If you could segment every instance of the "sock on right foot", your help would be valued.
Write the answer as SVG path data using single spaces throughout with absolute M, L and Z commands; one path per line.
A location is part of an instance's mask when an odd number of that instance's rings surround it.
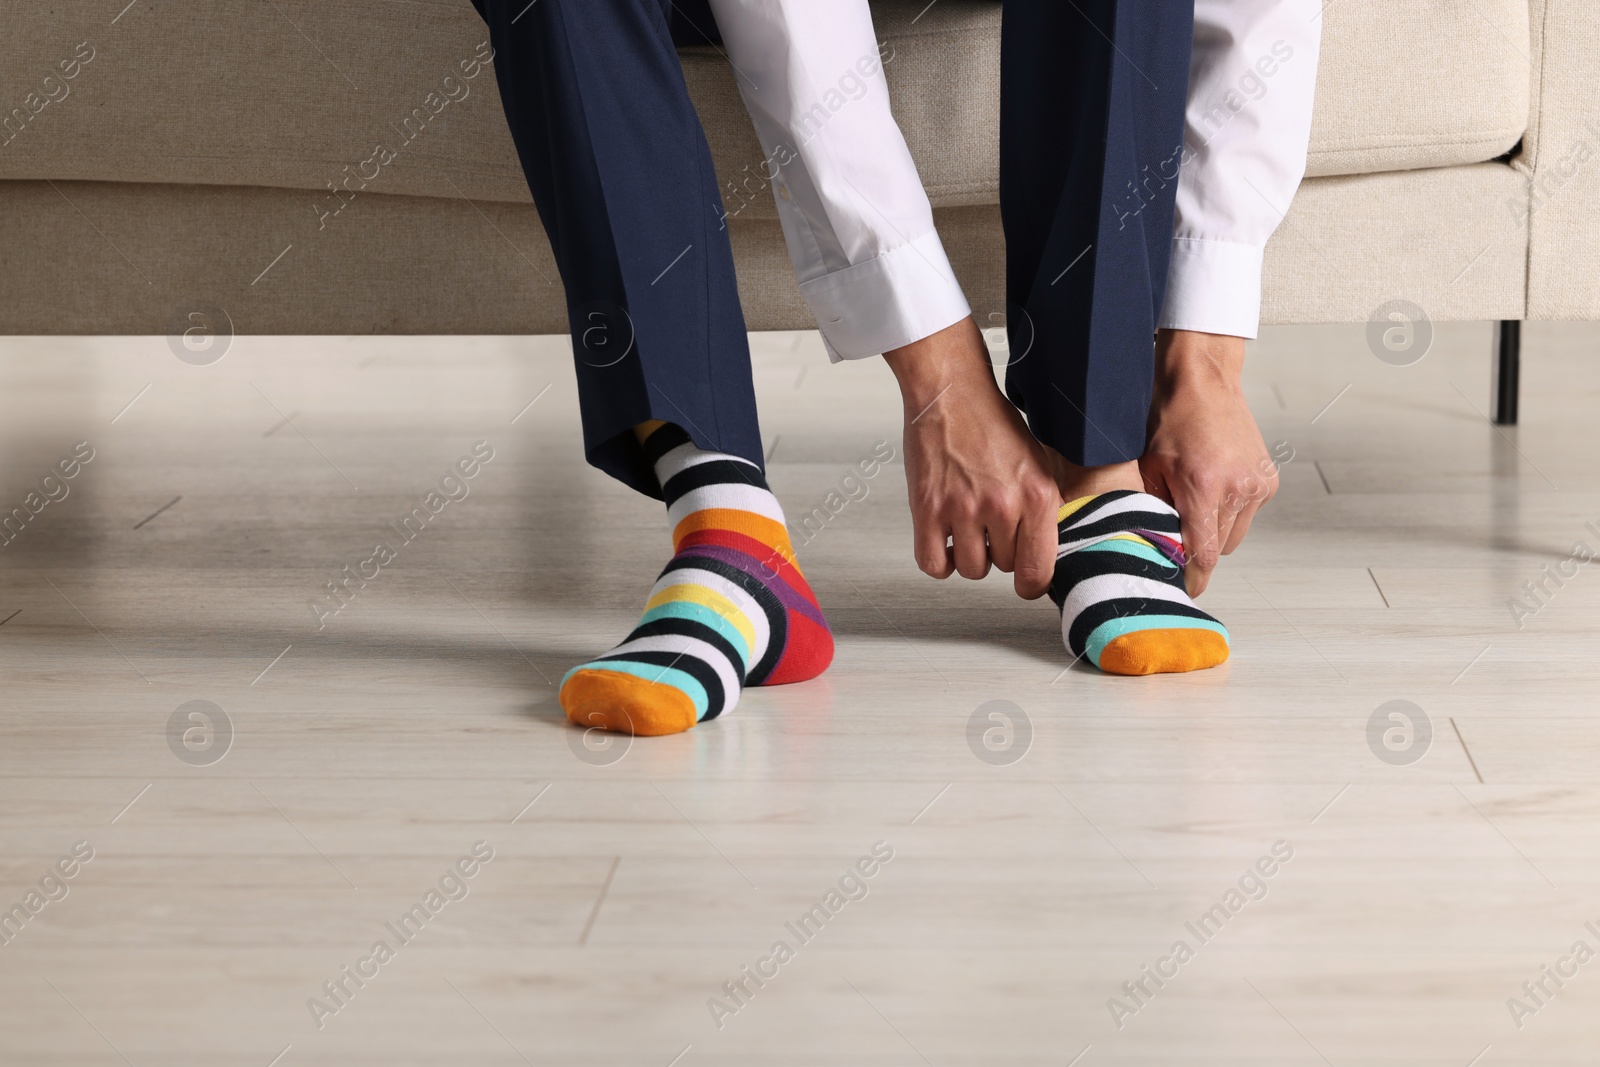
M 1060 509 L 1057 564 L 1049 595 L 1062 611 L 1062 636 L 1069 651 L 1108 673 L 1131 675 L 1187 672 L 1216 666 L 1229 658 L 1229 633 L 1221 623 L 1195 605 L 1186 590 L 1179 514 L 1163 501 L 1144 493 L 1121 490 L 1075 500 Z

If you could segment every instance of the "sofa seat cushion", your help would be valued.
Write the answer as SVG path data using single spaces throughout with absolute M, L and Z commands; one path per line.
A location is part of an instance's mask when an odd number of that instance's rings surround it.
M 1308 167 L 1310 177 L 1454 166 L 1491 160 L 1513 148 L 1527 130 L 1531 87 L 1529 0 L 1337 0 L 1327 5 Z

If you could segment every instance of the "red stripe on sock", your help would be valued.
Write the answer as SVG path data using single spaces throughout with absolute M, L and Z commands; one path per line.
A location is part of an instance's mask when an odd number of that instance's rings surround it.
M 784 652 L 772 672 L 761 684 L 766 685 L 786 684 L 808 680 L 819 676 L 830 665 L 834 652 L 834 642 L 829 629 L 798 613 L 790 613 L 788 635 Z
M 816 678 L 830 665 L 834 652 L 834 641 L 828 627 L 796 610 L 788 610 L 787 637 L 779 662 L 761 685 L 787 684 Z M 781 580 L 818 610 L 817 619 L 821 618 L 821 609 L 813 592 L 798 568 L 783 552 L 749 535 L 725 529 L 701 529 L 685 535 L 678 545 L 679 551 L 695 546 L 717 547 L 740 552 L 756 560 L 760 578 L 766 581 Z

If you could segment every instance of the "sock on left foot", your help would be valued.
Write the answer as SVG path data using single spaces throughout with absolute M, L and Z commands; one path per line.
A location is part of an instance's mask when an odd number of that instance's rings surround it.
M 1196 605 L 1186 592 L 1179 513 L 1150 494 L 1121 490 L 1075 500 L 1060 509 L 1058 555 L 1049 596 L 1062 610 L 1062 635 L 1069 651 L 1108 673 L 1131 675 L 1185 672 L 1217 666 L 1229 657 L 1228 630 Z
M 733 708 L 745 686 L 784 684 L 816 677 L 831 663 L 834 641 L 820 608 L 796 561 L 781 508 L 755 465 L 739 457 L 698 449 L 680 427 L 664 424 L 644 441 L 668 506 L 675 552 L 653 587 L 640 623 L 619 646 L 593 661 L 574 668 L 563 678 L 559 698 L 570 722 L 647 736 L 680 732 Z

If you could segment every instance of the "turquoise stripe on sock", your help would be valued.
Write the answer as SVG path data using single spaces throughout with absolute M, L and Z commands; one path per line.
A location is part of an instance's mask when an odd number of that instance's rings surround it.
M 572 669 L 562 679 L 562 687 L 579 670 L 605 670 L 628 674 L 652 682 L 671 686 L 679 689 L 691 698 L 696 709 L 697 722 L 704 718 L 709 708 L 709 697 L 704 688 L 692 675 L 674 668 L 665 668 L 650 664 L 637 663 L 625 660 L 608 660 L 586 663 Z
M 690 601 L 669 601 L 650 610 L 642 617 L 640 625 L 662 618 L 681 618 L 703 624 L 714 630 L 731 643 L 742 654 L 744 671 L 748 671 L 751 665 L 752 652 L 743 634 L 723 615 L 704 605 Z
M 1186 616 L 1164 615 L 1140 615 L 1106 621 L 1091 633 L 1087 642 L 1085 655 L 1098 667 L 1101 654 L 1106 646 L 1115 639 L 1128 633 L 1154 629 L 1180 629 L 1189 628 L 1210 630 L 1221 635 L 1225 641 L 1229 640 L 1228 630 L 1218 622 Z
M 1150 546 L 1126 540 L 1117 539 L 1103 541 L 1086 547 L 1078 551 L 1113 551 L 1136 556 L 1161 566 L 1164 570 L 1171 571 L 1176 569 L 1176 565 L 1169 558 Z

